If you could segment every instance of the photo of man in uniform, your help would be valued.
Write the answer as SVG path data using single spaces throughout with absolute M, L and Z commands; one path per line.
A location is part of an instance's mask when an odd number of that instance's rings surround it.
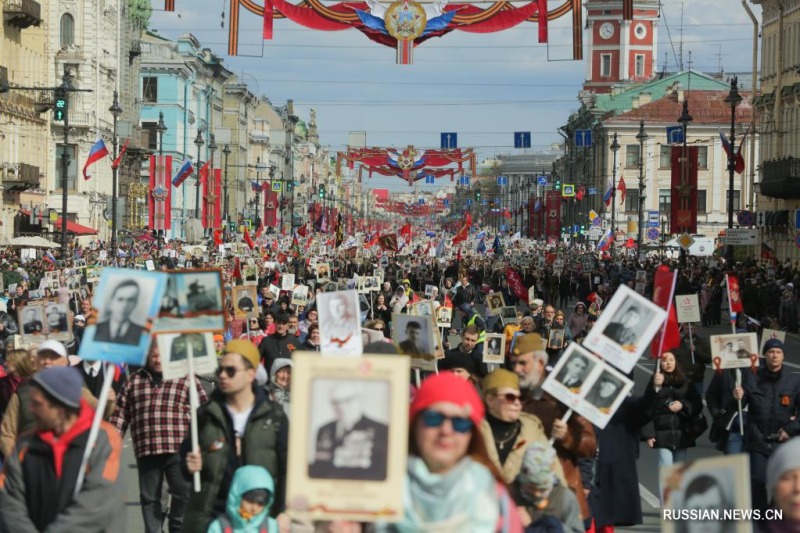
M 247 313 L 251 313 L 254 308 L 254 301 L 249 291 L 242 290 L 240 296 L 237 302 L 237 306 L 240 311 Z
M 308 475 L 312 478 L 321 479 L 336 479 L 366 481 L 382 481 L 387 477 L 388 426 L 370 418 L 364 414 L 364 402 L 375 400 L 362 397 L 355 386 L 336 385 L 331 391 L 330 400 L 336 419 L 321 426 L 316 433 L 313 452 L 313 460 L 309 465 Z
M 607 412 L 617 398 L 619 392 L 623 385 L 621 381 L 609 372 L 604 371 L 597 380 L 587 394 L 586 401 L 601 411 Z
M 556 380 L 566 387 L 572 390 L 578 390 L 582 387 L 583 383 L 593 366 L 590 361 L 578 353 L 574 353 L 565 364 L 563 368 L 556 377 Z
M 639 336 L 637 329 L 642 323 L 642 311 L 635 305 L 631 305 L 605 327 L 602 334 L 621 346 L 630 345 L 635 344 Z
M 187 304 L 187 311 L 190 312 L 212 311 L 218 309 L 217 298 L 213 292 L 214 288 L 208 289 L 199 279 L 195 279 L 188 285 Z
M 202 333 L 186 333 L 178 336 L 173 339 L 170 351 L 170 361 L 174 362 L 184 360 L 188 358 L 188 347 L 191 343 L 193 358 L 207 357 L 208 353 L 204 336 Z
M 128 279 L 120 283 L 114 288 L 106 305 L 106 316 L 104 320 L 98 323 L 94 339 L 97 341 L 128 345 L 138 345 L 144 331 L 144 326 L 131 321 L 131 315 L 139 304 L 140 288 L 137 281 Z
M 405 332 L 405 340 L 400 341 L 398 345 L 399 352 L 406 355 L 417 358 L 421 358 L 429 360 L 433 359 L 432 350 L 425 341 L 422 334 L 422 323 L 412 320 L 406 323 Z
M 57 333 L 66 332 L 68 329 L 67 313 L 57 306 L 52 306 L 47 309 L 46 318 L 49 333 Z
M 23 310 L 23 334 L 37 334 L 43 332 L 43 323 L 39 316 L 39 308 L 35 307 L 29 307 Z

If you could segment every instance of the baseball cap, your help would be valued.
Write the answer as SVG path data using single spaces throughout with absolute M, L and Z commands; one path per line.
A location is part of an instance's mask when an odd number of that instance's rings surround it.
M 50 339 L 45 341 L 38 346 L 37 351 L 40 354 L 45 351 L 53 352 L 60 357 L 67 357 L 67 352 L 65 346 L 61 342 L 54 340 Z

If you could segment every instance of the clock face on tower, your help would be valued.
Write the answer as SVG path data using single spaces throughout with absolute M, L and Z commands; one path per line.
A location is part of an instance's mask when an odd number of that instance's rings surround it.
M 614 32 L 614 26 L 610 23 L 606 22 L 601 25 L 599 30 L 599 34 L 601 38 L 605 39 L 609 39 L 613 36 Z

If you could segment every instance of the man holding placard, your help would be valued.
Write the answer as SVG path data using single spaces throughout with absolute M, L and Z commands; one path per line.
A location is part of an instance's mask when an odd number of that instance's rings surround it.
M 256 369 L 261 361 L 258 350 L 248 340 L 233 340 L 227 344 L 217 372 L 219 385 L 208 403 L 202 406 L 197 413 L 199 448 L 192 451 L 190 441 L 185 440 L 181 450 L 186 457 L 185 464 L 189 473 L 201 472 L 203 481 L 201 491 L 192 493 L 188 504 L 183 530 L 187 532 L 205 531 L 214 514 L 224 514 L 227 495 L 233 474 L 240 465 L 257 465 L 266 468 L 275 480 L 277 487 L 273 512 L 282 512 L 284 506 L 288 445 L 288 420 L 281 406 L 269 400 L 262 388 L 256 385 Z

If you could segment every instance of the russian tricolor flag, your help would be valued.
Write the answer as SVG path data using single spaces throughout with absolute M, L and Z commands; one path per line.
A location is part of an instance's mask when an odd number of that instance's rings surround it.
M 83 175 L 85 180 L 91 179 L 87 172 L 89 166 L 109 155 L 107 147 L 102 139 L 98 139 L 96 143 L 91 148 L 87 159 L 83 168 Z
M 597 245 L 597 249 L 601 251 L 607 250 L 611 246 L 612 238 L 611 229 L 609 228 L 605 232 L 600 240 Z
M 187 159 L 180 168 L 177 173 L 172 179 L 172 183 L 174 187 L 178 187 L 194 172 L 194 168 L 190 159 Z
M 603 200 L 607 206 L 611 203 L 612 197 L 614 193 L 614 189 L 613 187 L 609 187 L 609 188 L 606 192 L 603 197 Z

